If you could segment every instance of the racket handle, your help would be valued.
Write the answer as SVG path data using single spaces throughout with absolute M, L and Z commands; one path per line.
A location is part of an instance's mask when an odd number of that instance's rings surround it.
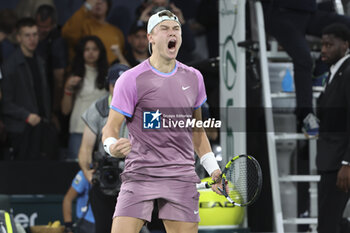
M 206 189 L 210 188 L 210 184 L 209 186 L 208 182 L 201 182 L 203 183 L 196 184 L 196 186 L 197 190 Z

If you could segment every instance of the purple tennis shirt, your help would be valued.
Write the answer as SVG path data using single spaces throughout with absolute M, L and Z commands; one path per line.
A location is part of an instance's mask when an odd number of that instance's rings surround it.
M 126 116 L 130 139 L 132 146 L 131 152 L 127 156 L 125 160 L 125 167 L 121 177 L 123 181 L 137 180 L 174 179 L 193 182 L 200 182 L 194 168 L 194 150 L 192 140 L 192 127 L 187 127 L 183 123 L 192 118 L 193 111 L 201 106 L 206 100 L 205 88 L 203 78 L 200 72 L 177 61 L 174 70 L 169 73 L 162 73 L 151 66 L 148 59 L 137 66 L 123 73 L 117 81 L 115 85 L 113 97 L 111 104 L 112 109 Z

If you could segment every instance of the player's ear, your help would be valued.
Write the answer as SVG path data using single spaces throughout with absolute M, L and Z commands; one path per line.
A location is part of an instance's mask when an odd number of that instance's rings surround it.
M 149 43 L 153 43 L 154 39 L 153 41 L 153 34 L 152 33 L 148 33 L 147 36 Z

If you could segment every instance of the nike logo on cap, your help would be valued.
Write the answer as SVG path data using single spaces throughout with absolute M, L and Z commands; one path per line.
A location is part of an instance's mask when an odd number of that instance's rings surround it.
M 182 86 L 182 90 L 184 91 L 188 89 L 189 88 L 191 87 L 189 86 L 186 87 Z

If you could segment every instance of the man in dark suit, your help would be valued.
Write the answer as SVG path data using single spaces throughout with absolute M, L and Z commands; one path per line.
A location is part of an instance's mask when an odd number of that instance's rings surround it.
M 350 232 L 347 221 L 342 219 L 343 213 L 347 202 L 349 198 L 350 184 L 350 81 L 350 60 L 349 49 L 350 31 L 344 24 L 333 24 L 324 29 L 322 37 L 322 44 L 321 59 L 325 62 L 330 65 L 330 74 L 327 79 L 326 88 L 317 101 L 317 113 L 320 120 L 320 126 L 319 139 L 317 143 L 317 152 L 316 163 L 321 179 L 318 188 L 318 233 L 337 233 Z
M 42 148 L 42 129 L 41 125 L 44 119 L 50 120 L 50 98 L 43 60 L 34 53 L 39 41 L 38 28 L 34 20 L 30 18 L 23 18 L 18 21 L 17 26 L 17 38 L 19 46 L 4 63 L 2 67 L 2 73 L 3 77 L 2 86 L 3 100 L 2 111 L 4 122 L 9 133 L 11 146 L 13 150 L 15 158 L 23 160 L 32 159 L 36 159 L 41 156 Z

